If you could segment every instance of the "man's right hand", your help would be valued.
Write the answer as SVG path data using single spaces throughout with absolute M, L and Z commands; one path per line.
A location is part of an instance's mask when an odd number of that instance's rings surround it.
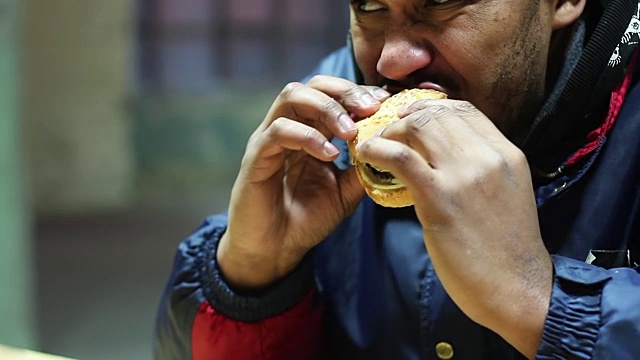
M 380 102 L 390 95 L 381 88 L 360 86 L 346 80 L 327 76 L 316 76 L 305 85 L 298 83 L 288 84 L 274 101 L 265 119 L 249 139 L 240 170 L 232 191 L 229 209 L 229 225 L 218 247 L 217 260 L 225 279 L 231 287 L 248 290 L 264 288 L 288 274 L 297 266 L 308 251 L 324 239 L 347 216 L 352 213 L 365 193 L 352 167 L 343 172 L 332 163 L 340 152 L 330 141 L 334 136 L 348 141 L 356 136 L 356 127 L 349 114 L 353 113 L 360 117 L 369 116 L 379 109 Z

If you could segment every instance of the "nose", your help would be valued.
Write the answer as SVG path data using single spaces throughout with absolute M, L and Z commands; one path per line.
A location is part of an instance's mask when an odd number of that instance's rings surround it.
M 424 42 L 409 38 L 406 34 L 396 34 L 386 38 L 380 57 L 377 63 L 377 69 L 378 73 L 386 78 L 398 81 L 401 81 L 417 70 L 427 67 L 432 61 L 433 55 Z

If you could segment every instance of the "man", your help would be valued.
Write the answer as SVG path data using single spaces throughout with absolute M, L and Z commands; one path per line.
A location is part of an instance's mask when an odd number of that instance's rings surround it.
M 593 358 L 640 359 L 640 277 L 627 250 L 638 245 L 640 233 L 640 72 L 632 70 L 639 38 L 638 1 L 552 0 L 352 0 L 351 5 L 351 43 L 326 59 L 307 82 L 287 84 L 249 141 L 227 214 L 210 217 L 180 248 L 157 318 L 155 356 L 162 359 L 433 359 Z M 356 135 L 353 118 L 369 117 L 392 92 L 415 87 L 444 91 L 450 99 L 419 101 L 400 111 L 401 119 L 355 149 L 361 159 L 387 169 L 407 185 L 415 200 L 414 208 L 387 209 L 374 205 L 365 195 L 349 163 L 345 142 Z

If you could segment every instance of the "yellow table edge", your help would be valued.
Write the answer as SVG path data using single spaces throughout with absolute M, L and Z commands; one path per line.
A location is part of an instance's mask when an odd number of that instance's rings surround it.
M 0 345 L 0 359 L 5 360 L 70 360 L 70 358 L 36 352 L 31 350 L 11 348 L 6 346 Z

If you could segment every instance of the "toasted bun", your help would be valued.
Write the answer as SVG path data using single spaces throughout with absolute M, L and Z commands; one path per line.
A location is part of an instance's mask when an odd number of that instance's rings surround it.
M 392 96 L 382 103 L 380 108 L 375 114 L 356 123 L 358 130 L 357 136 L 352 140 L 348 142 L 350 152 L 353 156 L 352 161 L 356 169 L 357 175 L 367 194 L 377 203 L 386 207 L 402 207 L 414 205 L 414 201 L 411 194 L 402 183 L 389 174 L 372 167 L 368 164 L 359 161 L 355 155 L 355 148 L 357 144 L 370 138 L 379 130 L 400 119 L 397 114 L 401 107 L 408 105 L 418 100 L 429 99 L 443 99 L 447 97 L 444 93 L 438 91 L 425 89 L 408 89 Z M 378 175 L 382 174 L 384 179 L 380 180 Z

